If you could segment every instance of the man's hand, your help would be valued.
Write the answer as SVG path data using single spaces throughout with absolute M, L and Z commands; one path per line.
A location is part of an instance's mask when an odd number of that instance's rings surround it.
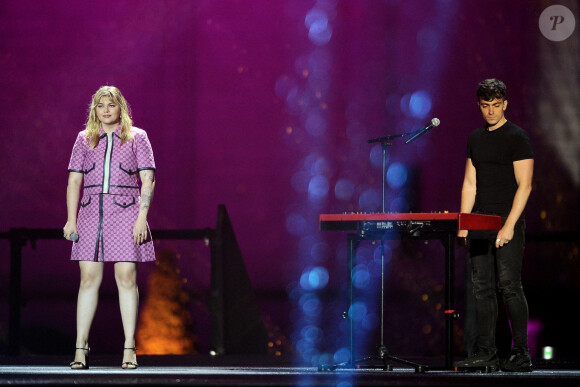
M 495 247 L 498 248 L 503 247 L 503 246 L 508 244 L 513 238 L 514 232 L 514 228 L 512 227 L 507 227 L 505 226 L 498 232 L 495 243 Z

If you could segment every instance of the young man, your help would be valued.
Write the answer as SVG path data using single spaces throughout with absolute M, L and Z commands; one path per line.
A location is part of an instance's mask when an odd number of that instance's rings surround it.
M 470 232 L 463 230 L 458 231 L 458 238 L 463 239 L 468 247 L 472 266 L 472 279 L 475 299 L 477 326 L 476 350 L 466 359 L 455 364 L 456 368 L 486 368 L 491 371 L 499 370 L 499 365 L 495 338 L 498 310 L 496 290 L 497 285 L 509 312 L 510 324 L 512 329 L 513 347 L 509 359 L 501 366 L 504 371 L 532 372 L 532 365 L 528 347 L 528 307 L 521 281 L 521 272 L 525 241 L 525 230 L 524 209 L 531 192 L 533 169 L 533 153 L 529 138 L 525 131 L 506 119 L 505 112 L 507 105 L 505 83 L 495 79 L 488 79 L 479 83 L 477 91 L 478 105 L 486 124 L 470 134 L 468 139 L 466 169 L 461 196 L 461 211 L 502 216 L 502 228 L 497 232 Z

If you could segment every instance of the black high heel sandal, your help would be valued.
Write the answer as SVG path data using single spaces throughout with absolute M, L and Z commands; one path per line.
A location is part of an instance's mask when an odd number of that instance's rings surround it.
M 85 360 L 84 362 L 76 361 L 71 362 L 70 365 L 71 369 L 76 370 L 82 370 L 89 369 L 89 359 L 90 347 L 86 348 L 78 348 L 78 347 L 74 349 L 76 350 L 84 350 Z M 79 365 L 81 366 L 79 367 L 75 367 Z
M 121 366 L 122 369 L 129 370 L 137 369 L 138 368 L 138 364 L 137 362 L 133 362 L 127 361 L 129 362 L 123 362 Z M 124 347 L 124 350 L 131 350 L 135 352 L 136 354 L 137 349 L 134 347 Z

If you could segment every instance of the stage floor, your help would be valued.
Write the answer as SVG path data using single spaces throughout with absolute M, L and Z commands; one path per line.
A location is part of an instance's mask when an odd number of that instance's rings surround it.
M 406 359 L 432 368 L 422 373 L 415 372 L 413 368 L 393 363 L 394 371 L 385 371 L 380 368 L 381 363 L 365 364 L 374 368 L 348 369 L 341 368 L 330 372 L 319 371 L 317 367 L 299 366 L 293 359 L 264 356 L 229 356 L 213 357 L 202 355 L 182 356 L 139 356 L 140 367 L 135 370 L 121 370 L 120 359 L 110 356 L 91 357 L 91 366 L 89 370 L 72 370 L 67 366 L 70 359 L 59 356 L 0 356 L 0 385 L 76 385 L 80 384 L 99 385 L 161 385 L 245 386 L 256 385 L 283 386 L 374 386 L 378 385 L 405 386 L 569 386 L 580 384 L 580 361 L 538 361 L 534 363 L 536 370 L 531 373 L 507 373 L 503 372 L 487 373 L 464 373 L 440 369 L 441 359 Z

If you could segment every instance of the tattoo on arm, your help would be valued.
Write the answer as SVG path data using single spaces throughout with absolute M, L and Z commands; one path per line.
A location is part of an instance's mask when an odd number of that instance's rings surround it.
M 154 171 L 150 170 L 145 170 L 140 172 L 141 181 L 142 181 L 141 203 L 140 210 L 148 210 L 152 201 L 153 197 L 154 186 L 155 180 L 155 176 Z
M 151 203 L 153 198 L 153 192 L 150 190 L 143 190 L 142 194 L 141 195 L 141 209 L 144 210 L 149 209 Z
M 140 175 L 142 182 L 147 182 L 152 183 L 155 181 L 154 172 L 151 170 L 143 170 L 145 171 L 141 171 Z

